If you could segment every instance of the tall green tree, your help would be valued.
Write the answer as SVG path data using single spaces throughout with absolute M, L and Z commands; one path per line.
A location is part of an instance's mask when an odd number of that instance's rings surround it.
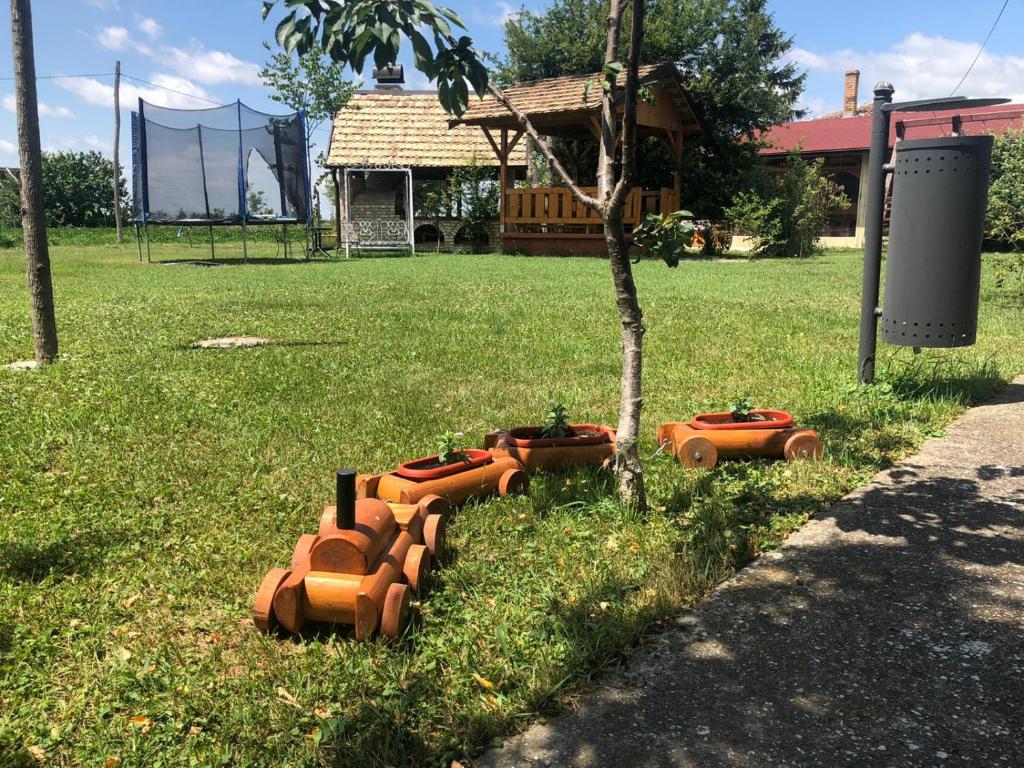
M 42 154 L 42 173 L 47 224 L 56 227 L 89 227 L 110 226 L 114 224 L 114 210 L 110 192 L 114 169 L 113 162 L 96 151 L 78 152 L 62 152 Z M 127 217 L 128 193 L 124 176 L 119 175 L 122 216 Z
M 793 41 L 775 23 L 765 0 L 649 0 L 642 63 L 675 62 L 701 115 L 706 134 L 687 140 L 684 154 L 683 201 L 698 217 L 718 219 L 738 192 L 747 187 L 759 162 L 756 136 L 769 127 L 799 115 L 792 109 L 803 89 L 804 75 L 786 58 Z M 602 0 L 556 0 L 541 14 L 525 10 L 508 18 L 505 27 L 506 56 L 498 66 L 498 78 L 503 84 L 566 74 L 582 74 L 598 70 L 602 64 L 607 3 Z M 666 185 L 676 162 L 656 141 L 641 145 L 641 183 L 652 186 Z
M 270 98 L 295 111 L 305 111 L 306 146 L 313 144 L 314 133 L 347 104 L 355 87 L 353 83 L 345 77 L 345 65 L 331 59 L 320 45 L 314 44 L 308 49 L 297 55 L 279 50 L 275 52 L 267 42 L 263 46 L 272 53 L 259 73 L 261 80 L 271 90 Z M 321 150 L 315 160 L 318 166 L 324 166 L 325 154 Z M 325 174 L 321 174 L 313 184 L 316 196 Z M 319 216 L 319 204 L 314 206 L 314 212 Z
M 527 117 L 493 82 L 470 37 L 453 31 L 465 27 L 451 9 L 435 7 L 430 0 L 379 2 L 371 0 L 283 0 L 287 11 L 276 27 L 276 39 L 287 51 L 296 50 L 300 56 L 319 43 L 336 61 L 360 71 L 371 56 L 376 66 L 388 66 L 397 60 L 403 39 L 411 42 L 417 68 L 437 83 L 439 101 L 448 112 L 460 116 L 468 108 L 470 87 L 480 98 L 487 93 L 506 109 L 577 200 L 601 215 L 620 320 L 620 342 L 623 352 L 615 466 L 621 502 L 636 509 L 647 507 L 643 475 L 637 440 L 642 403 L 643 321 L 627 247 L 623 218 L 626 196 L 632 186 L 636 170 L 638 75 L 643 46 L 647 0 L 608 0 L 599 94 L 600 102 L 596 197 L 582 191 Z M 264 0 L 264 19 L 281 0 Z

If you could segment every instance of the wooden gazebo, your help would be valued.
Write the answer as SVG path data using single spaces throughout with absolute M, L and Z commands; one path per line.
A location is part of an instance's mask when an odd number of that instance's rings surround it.
M 600 216 L 589 207 L 579 204 L 567 187 L 513 188 L 509 159 L 524 135 L 515 118 L 500 104 L 490 99 L 472 102 L 464 115 L 450 124 L 476 126 L 482 130 L 499 161 L 501 185 L 500 226 L 504 252 L 585 254 L 603 252 L 604 246 Z M 541 135 L 562 138 L 577 165 L 586 155 L 588 145 L 593 146 L 600 138 L 601 74 L 564 76 L 521 83 L 503 90 L 510 102 L 523 112 Z M 696 110 L 673 63 L 641 66 L 638 78 L 647 98 L 639 100 L 637 113 L 639 138 L 654 136 L 662 139 L 681 163 L 684 137 L 703 130 Z M 677 169 L 673 187 L 654 190 L 632 189 L 626 201 L 625 221 L 629 230 L 650 213 L 674 211 L 680 207 L 681 178 Z

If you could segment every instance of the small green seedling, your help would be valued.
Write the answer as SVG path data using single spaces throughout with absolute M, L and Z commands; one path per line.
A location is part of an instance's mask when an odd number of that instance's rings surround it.
M 766 420 L 764 415 L 753 412 L 751 398 L 747 397 L 742 400 L 730 406 L 730 413 L 733 422 L 753 422 Z
M 568 411 L 567 406 L 550 396 L 547 405 L 547 410 L 545 418 L 545 423 L 541 431 L 541 437 L 546 439 L 551 438 L 562 438 L 571 436 L 573 433 L 568 422 Z
M 447 431 L 438 438 L 438 462 L 443 466 L 461 462 L 467 462 L 470 460 L 468 455 L 464 452 L 465 448 L 464 433 Z

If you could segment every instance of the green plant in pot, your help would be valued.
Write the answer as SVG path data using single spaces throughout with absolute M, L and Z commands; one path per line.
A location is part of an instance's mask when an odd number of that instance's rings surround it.
M 438 437 L 437 448 L 438 449 L 437 458 L 438 463 L 443 466 L 448 466 L 452 464 L 470 461 L 469 457 L 465 451 L 465 447 L 464 433 L 448 431 Z

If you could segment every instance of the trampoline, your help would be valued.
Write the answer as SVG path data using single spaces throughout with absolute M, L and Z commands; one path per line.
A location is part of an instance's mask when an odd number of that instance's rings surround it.
M 131 113 L 133 180 L 133 218 L 141 260 L 144 241 L 148 261 L 152 261 L 148 225 L 203 226 L 209 228 L 211 255 L 215 258 L 213 226 L 242 226 L 243 258 L 248 259 L 247 227 L 254 225 L 282 225 L 286 252 L 288 224 L 303 225 L 308 233 L 312 218 L 305 116 L 302 111 L 281 115 L 263 113 L 238 102 L 217 107 L 189 110 L 162 107 L 139 100 L 138 110 Z

